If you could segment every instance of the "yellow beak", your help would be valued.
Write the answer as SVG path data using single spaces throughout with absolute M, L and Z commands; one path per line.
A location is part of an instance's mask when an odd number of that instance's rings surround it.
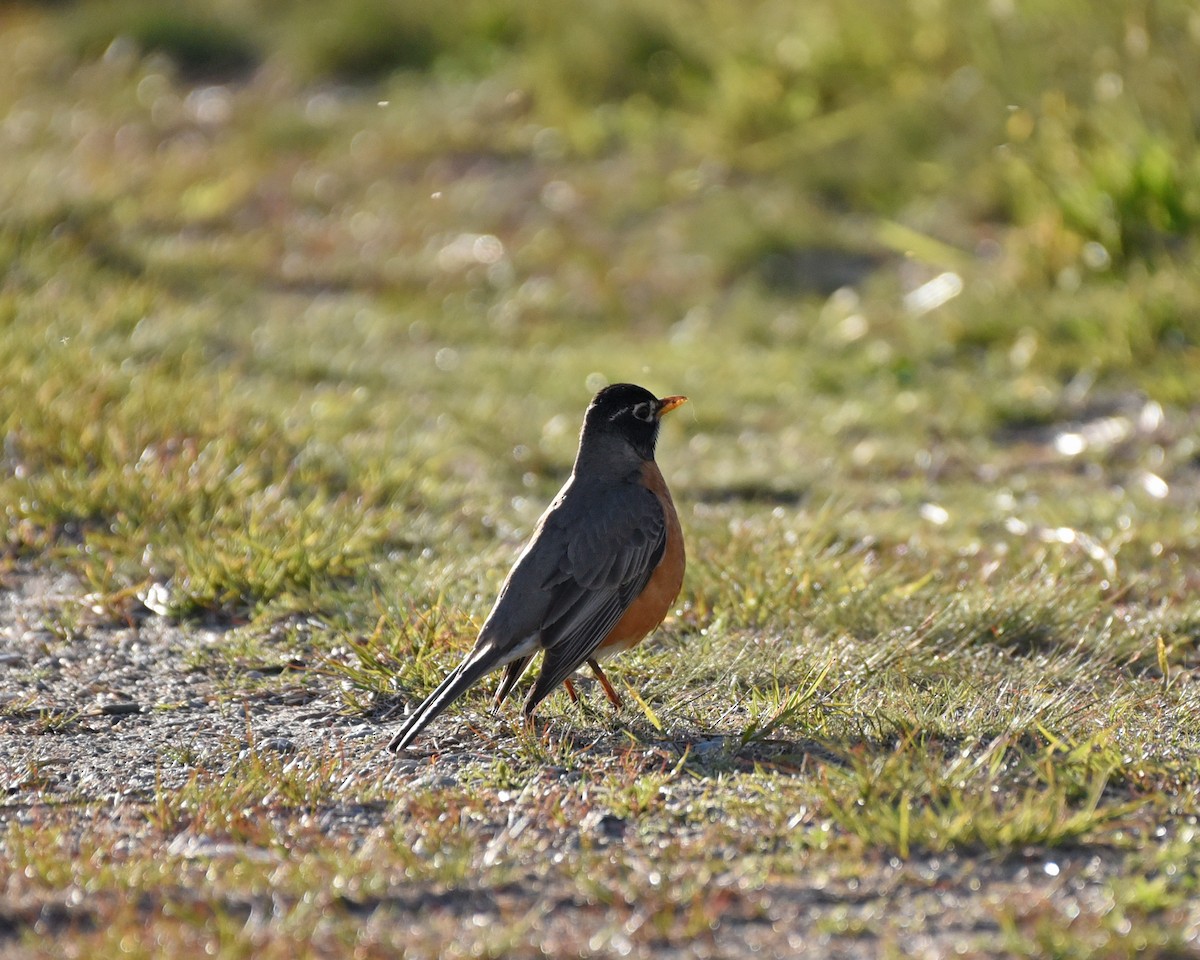
M 687 396 L 674 395 L 663 398 L 659 401 L 659 407 L 657 415 L 659 418 L 687 402 Z

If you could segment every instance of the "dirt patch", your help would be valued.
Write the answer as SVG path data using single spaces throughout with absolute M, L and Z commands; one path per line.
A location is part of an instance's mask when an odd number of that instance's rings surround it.
M 228 641 L 226 629 L 176 623 L 146 612 L 124 626 L 105 621 L 90 610 L 80 585 L 68 576 L 21 571 L 9 576 L 6 590 L 0 596 L 0 778 L 8 796 L 6 807 L 60 802 L 145 801 L 158 789 L 178 789 L 195 765 L 224 767 L 254 740 L 258 746 L 285 752 L 319 749 L 328 739 L 329 723 L 340 721 L 339 740 L 351 750 L 357 743 L 366 755 L 380 734 L 374 724 L 339 718 L 337 697 L 307 676 L 238 694 L 216 672 L 196 667 L 210 650 Z M 251 688 L 277 668 L 263 663 L 264 671 L 248 667 L 240 680 Z

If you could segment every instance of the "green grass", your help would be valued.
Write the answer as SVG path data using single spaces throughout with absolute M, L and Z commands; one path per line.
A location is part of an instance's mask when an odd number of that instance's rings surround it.
M 508 566 L 569 468 L 582 409 L 600 384 L 626 379 L 692 399 L 664 428 L 659 457 L 683 516 L 690 563 L 681 601 L 654 639 L 613 664 L 628 706 L 615 716 L 589 680 L 580 706 L 552 696 L 536 729 L 487 711 L 490 687 L 463 699 L 426 736 L 435 758 L 407 763 L 378 754 L 393 726 L 278 757 L 258 744 L 178 745 L 149 798 L 46 800 L 54 764 L 11 770 L 20 796 L 0 806 L 1 951 L 40 955 L 436 954 L 637 953 L 756 942 L 783 951 L 788 929 L 900 953 L 919 913 L 935 932 L 952 921 L 924 900 L 940 884 L 967 903 L 966 947 L 986 956 L 1194 956 L 1200 737 L 1196 398 L 1200 385 L 1196 14 L 1182 1 L 1104 10 L 1077 3 L 694 4 L 627 0 L 564 12 L 527 0 L 435 4 L 138 2 L 14 6 L 0 21 L 0 442 L 0 570 L 69 570 L 89 602 L 39 614 L 43 660 L 101 630 L 131 629 L 152 609 L 185 628 L 226 631 L 185 658 L 227 710 L 302 687 L 352 725 L 425 695 L 468 648 Z M 74 736 L 87 716 L 39 703 L 58 675 L 43 664 L 0 707 L 0 724 L 44 744 Z

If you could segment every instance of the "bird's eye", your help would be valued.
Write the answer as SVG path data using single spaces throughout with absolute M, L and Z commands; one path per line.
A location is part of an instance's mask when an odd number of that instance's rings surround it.
M 650 422 L 655 418 L 650 404 L 646 402 L 641 402 L 632 407 L 631 411 L 634 417 L 645 422 Z

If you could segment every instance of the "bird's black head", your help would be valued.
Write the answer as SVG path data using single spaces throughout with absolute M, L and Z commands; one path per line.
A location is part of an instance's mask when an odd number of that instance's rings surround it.
M 674 396 L 659 399 L 647 390 L 637 385 L 621 383 L 605 387 L 595 395 L 585 415 L 583 435 L 616 435 L 625 440 L 643 459 L 653 460 L 661 416 L 686 402 L 686 397 Z

